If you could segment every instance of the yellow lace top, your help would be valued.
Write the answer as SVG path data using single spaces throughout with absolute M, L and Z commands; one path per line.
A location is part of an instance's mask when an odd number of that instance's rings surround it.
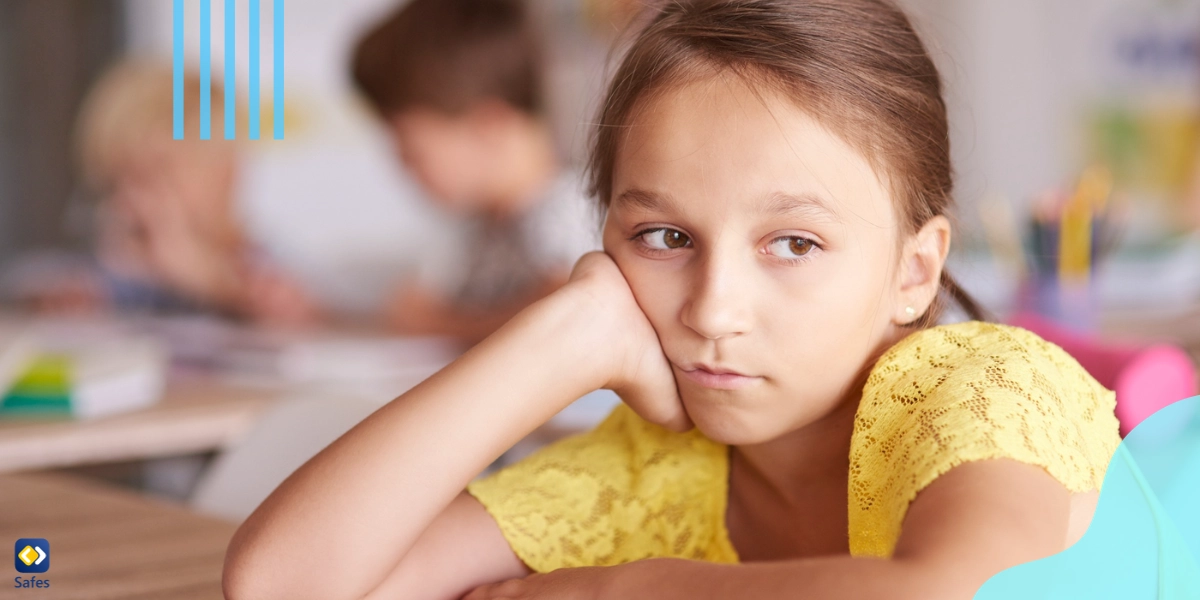
M 1108 463 L 1119 441 L 1114 394 L 1097 383 L 1078 363 L 1058 347 L 1025 330 L 1008 326 L 974 321 L 917 331 L 890 349 L 876 362 L 865 384 L 852 435 L 848 494 L 849 536 L 851 555 L 887 557 L 894 549 L 908 505 L 922 489 L 951 468 L 964 462 L 1003 457 L 1042 467 L 1074 493 L 1099 489 Z M 725 526 L 729 449 L 694 430 L 679 435 L 649 423 L 621 404 L 595 430 L 554 443 L 518 463 L 469 485 L 468 490 L 492 515 L 517 555 L 536 573 L 565 567 L 614 565 L 650 557 L 676 557 L 730 563 L 739 561 Z

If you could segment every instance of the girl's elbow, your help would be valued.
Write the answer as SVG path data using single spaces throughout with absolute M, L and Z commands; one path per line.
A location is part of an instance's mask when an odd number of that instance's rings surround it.
M 228 600 L 245 600 L 271 597 L 269 588 L 264 588 L 262 578 L 257 578 L 251 570 L 245 568 L 235 559 L 227 558 L 223 570 L 221 583 L 224 597 Z
M 245 540 L 245 525 L 234 536 L 227 549 L 222 574 L 222 589 L 226 600 L 267 599 L 280 596 L 282 589 L 275 589 L 270 580 L 270 572 L 262 567 L 262 563 L 271 561 L 254 560 L 249 550 L 252 540 Z
M 319 573 L 298 574 L 290 571 L 281 571 L 277 568 L 272 572 L 264 568 L 258 568 L 252 564 L 231 563 L 227 561 L 223 571 L 222 582 L 222 590 L 226 600 L 301 600 L 309 598 L 327 600 L 363 600 L 361 595 L 348 595 L 344 586 L 330 586 L 328 581 L 313 579 L 304 575 L 319 575 Z
M 257 583 L 252 576 L 247 574 L 244 570 L 226 563 L 222 576 L 222 587 L 223 595 L 226 600 L 242 600 L 269 597 L 263 594 L 264 590 L 255 587 Z
M 295 556 L 289 556 L 252 534 L 244 523 L 233 537 L 227 549 L 222 574 L 222 590 L 226 600 L 258 600 L 318 598 L 332 600 L 360 600 L 346 594 L 344 586 L 340 589 L 332 588 L 319 570 L 306 568 L 297 561 Z

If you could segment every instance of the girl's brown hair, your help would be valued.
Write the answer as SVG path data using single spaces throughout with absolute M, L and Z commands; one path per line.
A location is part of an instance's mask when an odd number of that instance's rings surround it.
M 940 77 L 927 51 L 904 12 L 886 0 L 673 0 L 660 3 L 627 51 L 610 84 L 593 136 L 589 168 L 590 190 L 606 210 L 611 200 L 614 163 L 626 129 L 636 110 L 652 98 L 684 82 L 711 75 L 716 69 L 732 72 L 755 85 L 784 92 L 863 155 L 885 178 L 897 202 L 902 230 L 900 240 L 916 232 L 934 216 L 948 214 L 952 206 L 952 175 L 947 118 Z M 973 319 L 986 319 L 980 306 L 943 270 L 939 298 L 913 325 L 921 328 L 936 323 L 950 298 Z

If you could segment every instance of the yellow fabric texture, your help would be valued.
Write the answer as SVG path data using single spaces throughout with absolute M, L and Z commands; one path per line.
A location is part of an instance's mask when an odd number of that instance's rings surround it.
M 906 510 L 919 491 L 956 465 L 972 461 L 1004 457 L 1042 467 L 1072 492 L 1099 490 L 1105 470 L 1120 441 L 1115 410 L 1115 393 L 1104 388 L 1062 349 L 1023 329 L 990 323 L 972 322 L 932 328 L 906 338 L 880 357 L 868 378 L 856 416 L 850 451 L 849 522 L 851 554 L 890 557 L 898 538 Z
M 1074 493 L 1098 489 L 1119 440 L 1114 397 L 1060 348 L 1021 328 L 974 321 L 916 331 L 886 352 L 874 365 L 863 391 L 851 443 L 848 496 L 849 538 L 852 556 L 891 556 L 907 509 L 918 492 L 954 466 L 971 461 L 1005 457 L 1042 467 Z M 614 565 L 651 557 L 678 557 L 724 563 L 739 562 L 725 526 L 729 449 L 694 430 L 680 435 L 649 423 L 621 404 L 595 430 L 554 443 L 514 465 L 470 484 L 467 490 L 492 514 L 515 553 L 536 573 L 567 567 Z

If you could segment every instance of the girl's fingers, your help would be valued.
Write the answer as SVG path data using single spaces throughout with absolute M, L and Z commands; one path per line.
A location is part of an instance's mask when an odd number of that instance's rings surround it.
M 569 281 L 575 281 L 595 274 L 596 272 L 608 269 L 615 268 L 615 265 L 610 257 L 602 251 L 592 251 L 585 254 L 578 259 L 573 267 L 569 276 Z
M 692 424 L 680 400 L 670 363 L 665 356 L 655 330 L 635 299 L 626 279 L 613 259 L 603 252 L 591 252 L 580 258 L 572 272 L 570 281 L 587 289 L 596 300 L 588 310 L 601 322 L 608 323 L 613 336 L 608 343 L 602 344 L 612 370 L 608 385 L 627 404 L 644 419 L 675 431 L 687 431 Z
M 693 425 L 684 408 L 668 361 L 661 354 L 657 356 L 648 356 L 643 359 L 644 366 L 640 366 L 635 376 L 636 384 L 617 392 L 625 402 L 644 419 L 676 432 L 682 432 L 691 429 Z

